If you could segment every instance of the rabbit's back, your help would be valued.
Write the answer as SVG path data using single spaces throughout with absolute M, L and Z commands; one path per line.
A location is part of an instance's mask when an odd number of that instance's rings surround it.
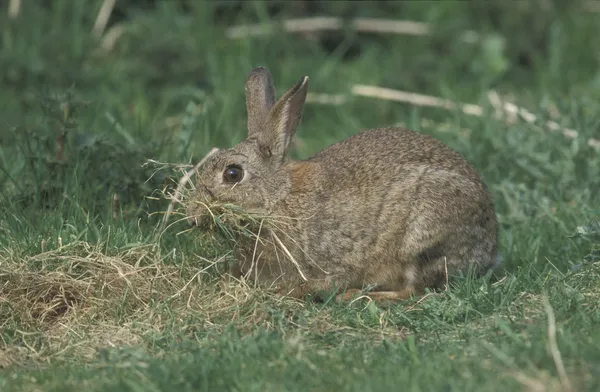
M 414 170 L 419 167 L 455 173 L 464 177 L 476 183 L 480 182 L 479 175 L 460 154 L 440 141 L 428 135 L 422 134 L 403 128 L 378 128 L 359 133 L 330 146 L 314 156 L 310 160 L 317 161 L 323 165 L 344 171 L 351 176 L 338 178 L 359 179 L 368 183 L 395 182 L 398 175 Z M 330 184 L 345 188 L 348 184 L 337 181 Z
M 301 222 L 294 245 L 303 250 L 297 254 L 318 281 L 321 276 L 324 286 L 334 283 L 349 282 L 349 288 L 368 284 L 377 285 L 380 290 L 397 290 L 409 286 L 418 291 L 425 287 L 434 287 L 444 281 L 446 272 L 465 271 L 470 266 L 483 270 L 495 262 L 497 224 L 492 199 L 477 173 L 462 156 L 438 140 L 409 130 L 394 128 L 383 128 L 363 132 L 331 146 L 308 160 L 292 163 L 292 183 L 302 183 L 304 192 L 291 192 L 281 214 L 300 214 Z

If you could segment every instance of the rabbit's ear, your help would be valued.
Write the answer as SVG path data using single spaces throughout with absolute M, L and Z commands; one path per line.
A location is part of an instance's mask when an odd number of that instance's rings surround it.
M 266 120 L 265 127 L 258 135 L 258 142 L 262 150 L 266 152 L 269 156 L 274 156 L 283 159 L 286 154 L 291 141 L 301 120 L 308 89 L 309 76 L 303 76 L 297 84 L 285 93 L 275 104 L 271 109 Z
M 264 129 L 266 119 L 271 108 L 275 103 L 276 100 L 274 82 L 270 71 L 264 67 L 257 67 L 251 72 L 246 81 L 245 87 L 247 112 L 248 118 L 248 137 L 256 135 Z

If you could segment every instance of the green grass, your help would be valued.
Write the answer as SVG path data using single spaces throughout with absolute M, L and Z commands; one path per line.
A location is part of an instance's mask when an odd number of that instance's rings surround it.
M 109 26 L 125 28 L 113 47 L 103 51 L 90 33 L 102 1 L 54 1 L 52 7 L 29 1 L 17 19 L 10 21 L 3 8 L 0 17 L 0 391 L 57 390 L 166 391 L 237 390 L 476 391 L 493 390 L 562 391 L 600 391 L 600 152 L 587 143 L 590 138 L 600 139 L 600 57 L 592 38 L 600 35 L 599 14 L 584 10 L 583 2 L 365 2 L 359 7 L 347 2 L 271 2 L 133 1 L 117 5 Z M 344 105 L 308 103 L 293 155 L 302 159 L 364 128 L 401 124 L 439 138 L 458 150 L 480 171 L 494 196 L 501 225 L 500 245 L 506 268 L 496 280 L 465 277 L 445 291 L 383 309 L 365 301 L 342 304 L 298 301 L 238 283 L 219 284 L 220 265 L 232 257 L 227 248 L 188 231 L 185 222 L 174 223 L 163 234 L 157 230 L 167 202 L 160 194 L 178 179 L 178 170 L 144 165 L 148 159 L 179 164 L 198 162 L 212 147 L 227 147 L 245 138 L 244 83 L 248 72 L 257 64 L 270 67 L 280 94 L 305 74 L 310 76 L 311 93 L 348 95 Z M 236 40 L 225 37 L 227 25 L 317 15 L 384 18 L 427 22 L 437 27 L 430 37 L 330 31 L 316 36 L 284 33 Z M 486 112 L 481 117 L 348 94 L 353 84 L 371 84 L 482 105 Z M 490 89 L 539 117 L 535 123 L 497 119 L 486 95 Z M 546 129 L 543 124 L 550 119 L 579 133 L 574 139 Z M 479 33 L 479 43 L 466 44 L 457 37 L 467 29 Z

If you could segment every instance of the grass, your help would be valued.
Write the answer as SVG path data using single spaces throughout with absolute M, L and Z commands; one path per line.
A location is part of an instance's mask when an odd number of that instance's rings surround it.
M 348 2 L 260 2 L 144 1 L 118 2 L 101 42 L 90 33 L 102 1 L 27 2 L 15 20 L 0 11 L 0 391 L 69 390 L 123 391 L 284 390 L 437 391 L 595 391 L 600 389 L 600 154 L 587 140 L 600 137 L 600 57 L 590 38 L 600 34 L 596 13 L 581 2 L 365 2 L 360 8 Z M 158 230 L 168 203 L 161 195 L 175 186 L 180 174 L 173 165 L 159 167 L 147 161 L 195 164 L 214 147 L 230 147 L 245 135 L 244 79 L 255 65 L 268 65 L 281 93 L 303 75 L 310 75 L 312 94 L 344 94 L 343 104 L 308 102 L 293 154 L 301 159 L 364 128 L 400 124 L 437 137 L 462 153 L 481 173 L 494 195 L 501 227 L 500 245 L 506 268 L 497 279 L 464 277 L 447 290 L 383 309 L 363 300 L 348 304 L 297 301 L 236 282 L 220 282 L 220 271 L 233 256 L 226 244 L 208 240 L 174 218 L 165 232 Z M 429 36 L 358 33 L 350 29 L 315 34 L 288 33 L 232 39 L 225 34 L 228 26 L 284 18 L 327 15 L 421 21 L 436 27 Z M 485 110 L 482 116 L 352 95 L 351 85 L 374 85 L 478 104 Z M 487 95 L 490 90 L 537 115 L 533 124 L 518 118 L 497 118 Z M 568 138 L 543 126 L 548 119 L 578 132 Z M 477 33 L 478 42 L 468 44 L 458 38 L 468 29 Z M 123 30 L 112 46 L 106 40 L 117 29 Z

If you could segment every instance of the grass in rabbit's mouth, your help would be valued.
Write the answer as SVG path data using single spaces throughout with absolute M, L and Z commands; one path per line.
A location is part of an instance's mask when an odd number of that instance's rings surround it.
M 169 208 L 163 213 L 161 229 L 167 227 L 172 215 L 179 217 L 176 222 L 194 220 L 194 226 L 205 232 L 217 233 L 232 241 L 241 236 L 248 237 L 255 236 L 256 231 L 262 227 L 274 229 L 285 225 L 291 219 L 278 217 L 268 214 L 249 211 L 238 205 L 231 203 L 198 198 L 194 181 L 198 168 L 194 167 L 191 171 L 189 165 L 171 164 L 161 163 L 150 159 L 147 163 L 157 167 L 156 173 L 167 168 L 175 168 L 180 174 L 180 178 L 176 187 L 164 187 L 160 192 L 160 198 L 169 202 Z M 212 152 L 202 159 L 205 160 Z
M 199 216 L 187 217 L 196 219 L 198 227 L 202 230 L 216 232 L 223 235 L 229 239 L 234 241 L 239 236 L 251 237 L 262 226 L 268 227 L 270 222 L 274 222 L 274 218 L 261 214 L 253 214 L 234 204 L 213 202 L 211 203 L 205 203 L 198 201 L 190 201 L 191 204 L 195 204 L 195 211 L 200 212 Z
M 291 262 L 303 280 L 308 280 L 301 267 L 284 243 L 293 243 L 298 244 L 294 237 L 293 222 L 298 218 L 253 212 L 234 204 L 212 200 L 199 199 L 196 193 L 196 188 L 190 176 L 196 169 L 189 171 L 189 167 L 180 165 L 171 165 L 179 168 L 183 175 L 175 189 L 163 189 L 161 193 L 163 198 L 169 201 L 169 206 L 162 220 L 161 229 L 167 226 L 171 215 L 184 216 L 184 222 L 194 218 L 194 226 L 178 233 L 180 234 L 198 230 L 201 234 L 199 241 L 207 243 L 219 244 L 221 239 L 225 239 L 227 248 L 244 247 L 248 251 L 253 250 L 253 257 L 261 257 L 256 252 L 258 244 L 276 248 L 281 256 L 279 262 Z M 154 161 L 150 162 L 163 168 L 170 166 Z M 255 260 L 250 260 L 252 268 L 259 268 Z
M 556 2 L 511 2 L 495 0 L 467 7 L 461 2 L 348 2 L 303 2 L 117 1 L 111 14 L 111 1 L 7 2 L 0 10 L 0 108 L 0 391 L 198 391 L 202 390 L 309 391 L 599 391 L 600 373 L 600 155 L 595 147 L 600 120 L 598 51 L 590 37 L 600 36 L 597 10 L 586 1 Z M 193 232 L 177 205 L 164 228 L 161 223 L 169 203 L 156 189 L 173 189 L 179 166 L 153 172 L 144 162 L 149 158 L 167 162 L 197 162 L 214 146 L 228 148 L 245 137 L 244 80 L 254 65 L 267 65 L 273 73 L 279 95 L 304 75 L 310 76 L 309 96 L 291 153 L 302 159 L 364 128 L 399 124 L 438 137 L 462 153 L 483 176 L 495 199 L 501 227 L 500 248 L 506 261 L 506 276 L 497 282 L 467 277 L 446 290 L 383 309 L 363 299 L 349 304 L 305 302 L 276 295 L 235 280 L 220 282 L 219 269 L 233 258 L 230 247 Z M 263 218 L 215 205 L 216 230 L 248 230 Z M 240 29 L 239 24 L 298 18 L 279 27 Z M 445 99 L 470 104 L 457 111 L 448 111 Z M 330 166 L 327 173 L 334 179 L 339 168 Z
M 167 227 L 172 214 L 180 219 L 174 220 L 187 222 L 193 218 L 195 224 L 178 233 L 181 234 L 190 231 L 198 231 L 212 235 L 218 235 L 235 244 L 241 238 L 250 238 L 260 240 L 260 231 L 286 231 L 292 221 L 292 218 L 275 216 L 274 215 L 250 211 L 236 204 L 211 200 L 198 199 L 195 190 L 193 179 L 181 178 L 178 188 L 172 189 L 163 189 L 160 196 L 169 202 L 169 207 L 162 219 L 162 227 Z M 175 167 L 179 167 L 184 176 L 189 176 L 182 165 L 171 165 Z M 167 164 L 158 164 L 165 168 Z
M 225 239 L 230 247 L 245 247 L 256 251 L 258 243 L 271 247 L 275 247 L 281 255 L 280 262 L 287 262 L 293 265 L 302 279 L 307 279 L 301 267 L 290 252 L 285 243 L 295 242 L 294 233 L 291 229 L 294 218 L 268 215 L 249 212 L 241 207 L 233 204 L 216 202 L 203 202 L 191 199 L 187 203 L 195 203 L 194 211 L 198 212 L 201 216 L 193 216 L 200 230 L 209 235 L 215 235 Z M 251 264 L 255 265 L 255 260 L 251 260 Z M 255 257 L 260 256 L 253 252 Z

